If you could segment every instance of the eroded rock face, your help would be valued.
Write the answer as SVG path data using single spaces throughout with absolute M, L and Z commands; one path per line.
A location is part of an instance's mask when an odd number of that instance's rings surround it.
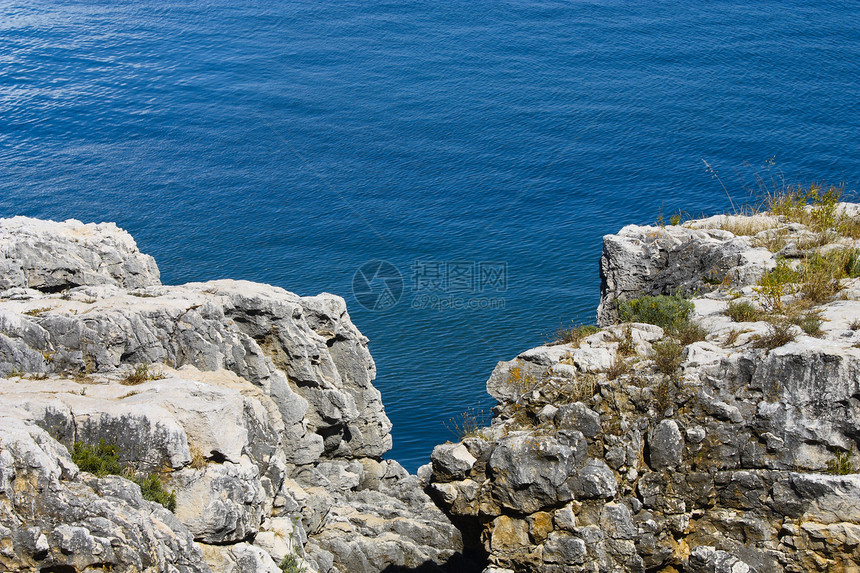
M 65 564 L 80 571 L 113 563 L 121 571 L 142 570 L 204 572 L 210 571 L 192 537 L 172 513 L 155 503 L 143 500 L 139 487 L 118 476 L 97 478 L 89 474 L 80 474 L 65 449 L 38 426 L 24 422 L 5 407 L 0 416 L 3 431 L 0 437 L 0 554 L 0 566 L 6 571 L 31 571 Z
M 380 456 L 391 447 L 390 428 L 378 391 L 370 384 L 376 369 L 366 347 L 366 341 L 349 321 L 343 300 L 332 295 L 302 298 L 275 287 L 238 281 L 219 281 L 174 287 L 155 287 L 130 293 L 113 286 L 81 287 L 51 297 L 33 292 L 19 293 L 0 310 L 0 374 L 19 370 L 37 373 L 68 372 L 109 372 L 128 364 L 192 365 L 202 370 L 229 369 L 263 389 L 275 402 L 296 447 L 289 452 L 296 463 L 308 463 L 324 452 L 332 456 Z M 313 309 L 313 328 L 305 318 L 305 304 Z M 322 308 L 330 313 L 322 321 Z
M 416 476 L 409 475 L 397 462 L 366 459 L 350 463 L 340 460 L 319 464 L 313 471 L 303 472 L 294 478 L 317 500 L 308 505 L 306 517 L 315 523 L 324 516 L 309 544 L 309 553 L 319 563 L 331 560 L 337 571 L 384 571 L 393 561 L 405 570 L 429 570 L 433 564 L 442 565 L 452 572 L 471 570 L 459 554 L 462 547 L 461 533 L 447 519 L 423 491 Z
M 849 471 L 860 467 L 860 331 L 860 280 L 843 279 L 840 293 L 815 308 L 823 320 L 819 337 L 808 336 L 799 326 L 791 326 L 791 342 L 760 344 L 772 329 L 765 321 L 737 323 L 724 314 L 730 302 L 738 300 L 759 304 L 753 284 L 764 271 L 776 265 L 776 254 L 756 246 L 756 234 L 740 237 L 718 227 L 726 222 L 716 218 L 665 228 L 628 227 L 604 240 L 604 286 L 598 320 L 611 323 L 616 302 L 646 294 L 694 293 L 695 319 L 707 336 L 682 348 L 678 370 L 667 373 L 654 362 L 657 344 L 674 335 L 650 324 L 612 325 L 578 343 L 541 346 L 497 365 L 486 385 L 498 402 L 492 424 L 460 443 L 437 447 L 426 470 L 434 500 L 474 535 L 465 542 L 480 544 L 490 560 L 486 572 L 732 571 L 759 572 L 854 571 L 860 569 L 860 475 L 833 475 L 838 462 Z M 793 252 L 806 230 L 761 216 L 730 223 L 767 234 L 780 225 L 787 228 L 782 254 Z M 839 246 L 858 246 L 848 239 Z
M 0 291 L 16 287 L 30 288 L 45 292 L 57 292 L 78 286 L 108 284 L 131 289 L 160 284 L 158 269 L 152 257 L 140 253 L 132 237 L 112 223 L 86 224 L 73 220 L 62 222 L 45 221 L 24 217 L 15 217 L 10 219 L 0 219 Z
M 330 294 L 302 298 L 277 287 L 232 280 L 174 286 L 161 286 L 153 259 L 139 253 L 129 235 L 110 224 L 53 223 L 17 218 L 0 223 L 0 323 L 0 456 L 0 569 L 11 571 L 45 570 L 184 571 L 279 572 L 284 557 L 312 572 L 371 572 L 454 562 L 462 547 L 460 534 L 423 491 L 416 478 L 381 456 L 391 448 L 390 423 L 372 381 L 376 370 L 365 339 L 351 322 L 343 300 Z M 142 498 L 140 487 L 120 476 L 97 477 L 79 471 L 69 455 L 76 441 L 95 447 L 101 440 L 118 447 L 120 465 L 139 476 L 158 475 L 167 491 L 176 492 L 176 514 Z
M 617 303 L 646 295 L 669 295 L 679 292 L 685 295 L 708 291 L 728 279 L 734 284 L 751 284 L 775 264 L 773 254 L 766 249 L 755 247 L 753 237 L 738 236 L 704 222 L 698 225 L 657 227 L 632 225 L 624 227 L 618 234 L 605 236 L 603 252 L 600 262 L 601 298 L 597 319 L 599 325 L 611 325 L 617 320 Z

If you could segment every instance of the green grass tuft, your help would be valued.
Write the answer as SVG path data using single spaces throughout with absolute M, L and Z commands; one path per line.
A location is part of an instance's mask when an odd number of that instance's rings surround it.
M 822 334 L 822 328 L 823 320 L 819 313 L 814 311 L 809 311 L 798 315 L 789 317 L 789 322 L 801 327 L 801 328 L 807 335 L 817 337 Z
M 175 492 L 168 493 L 165 489 L 160 477 L 153 473 L 146 477 L 134 475 L 130 476 L 129 479 L 140 486 L 143 498 L 160 504 L 172 512 L 176 510 L 176 497 Z
M 137 385 L 147 381 L 157 380 L 165 378 L 165 375 L 160 371 L 150 371 L 150 365 L 140 365 L 135 367 L 134 371 L 126 376 L 120 383 L 126 385 Z
M 659 295 L 657 296 L 645 296 L 635 299 L 622 302 L 619 306 L 619 316 L 623 322 L 639 322 L 657 325 L 667 331 L 676 331 L 688 323 L 695 307 L 692 302 L 679 295 Z
M 781 311 L 782 307 L 782 297 L 793 292 L 794 285 L 800 281 L 800 274 L 792 268 L 785 259 L 779 259 L 775 268 L 763 275 L 754 289 L 758 296 L 759 303 L 763 306 L 766 311 L 773 312 Z
M 725 314 L 731 318 L 734 322 L 753 322 L 763 319 L 764 313 L 752 303 L 748 301 L 733 301 L 728 304 Z
M 298 556 L 292 553 L 285 556 L 278 565 L 283 573 L 302 573 L 306 571 L 305 567 L 301 565 Z
M 768 325 L 768 334 L 760 337 L 753 343 L 754 347 L 759 348 L 763 348 L 770 350 L 780 347 L 795 340 L 795 335 L 791 329 L 791 324 L 787 322 L 779 321 Z
M 827 472 L 832 475 L 847 475 L 857 473 L 857 470 L 850 460 L 851 452 L 842 452 L 836 451 L 834 454 L 834 460 L 827 460 Z
M 555 332 L 554 343 L 579 345 L 583 339 L 595 333 L 600 332 L 600 328 L 594 325 L 585 324 L 574 325 L 560 328 Z

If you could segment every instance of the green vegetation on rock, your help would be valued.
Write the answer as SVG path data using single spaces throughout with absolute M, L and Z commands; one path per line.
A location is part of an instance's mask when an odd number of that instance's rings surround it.
M 665 330 L 677 331 L 685 326 L 689 321 L 694 309 L 693 303 L 680 295 L 668 295 L 646 296 L 622 302 L 619 306 L 619 315 L 623 322 L 636 322 L 652 324 L 659 326 Z
M 120 451 L 116 445 L 107 443 L 102 438 L 94 449 L 80 441 L 75 442 L 72 454 L 72 461 L 83 471 L 89 472 L 99 477 L 110 475 L 119 475 L 135 483 L 140 487 L 143 498 L 161 504 L 169 510 L 174 511 L 176 507 L 176 499 L 175 492 L 167 493 L 158 474 L 153 473 L 145 477 L 138 475 L 129 467 L 123 468 L 119 462 Z
M 573 344 L 577 347 L 583 339 L 600 331 L 599 327 L 589 324 L 583 324 L 579 325 L 573 325 L 560 328 L 555 332 L 554 343 Z
M 163 379 L 166 376 L 160 371 L 150 371 L 149 365 L 139 365 L 121 381 L 122 384 L 127 385 L 137 385 L 147 381 Z
M 119 462 L 119 452 L 117 446 L 112 444 L 108 444 L 102 439 L 96 447 L 92 448 L 79 441 L 75 442 L 72 454 L 72 460 L 78 466 L 81 471 L 85 471 L 100 477 L 108 475 L 120 475 L 124 472 Z
M 858 472 L 850 460 L 850 452 L 839 452 L 837 451 L 833 460 L 830 460 L 826 462 L 828 473 L 832 475 L 848 475 Z
M 278 565 L 283 573 L 302 573 L 307 570 L 301 564 L 298 557 L 294 554 L 290 553 L 283 558 Z
M 754 322 L 763 318 L 764 314 L 762 310 L 755 306 L 752 302 L 742 300 L 729 302 L 725 314 L 731 318 L 734 322 Z

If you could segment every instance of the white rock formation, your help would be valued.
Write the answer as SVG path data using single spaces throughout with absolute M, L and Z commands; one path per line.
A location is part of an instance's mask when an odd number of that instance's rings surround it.
M 130 235 L 110 224 L 54 223 L 18 217 L 0 221 L 0 376 L 0 501 L 0 570 L 92 571 L 101 567 L 115 571 L 279 571 L 283 558 L 323 573 L 375 572 L 398 567 L 442 566 L 456 558 L 462 548 L 460 533 L 422 490 L 416 478 L 381 456 L 391 448 L 390 424 L 373 381 L 376 369 L 364 338 L 351 322 L 342 298 L 327 294 L 304 298 L 273 286 L 226 280 L 175 286 L 161 286 L 153 259 L 139 253 Z M 175 514 L 142 498 L 140 487 L 120 476 L 95 477 L 78 469 L 69 455 L 77 441 L 95 447 L 102 441 L 118 448 L 120 464 L 139 476 L 158 475 L 167 492 L 175 492 Z

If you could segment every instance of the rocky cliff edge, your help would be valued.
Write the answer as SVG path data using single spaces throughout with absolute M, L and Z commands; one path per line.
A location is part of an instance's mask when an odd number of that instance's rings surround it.
M 599 327 L 573 329 L 553 344 L 531 349 L 497 366 L 486 386 L 498 402 L 491 425 L 483 427 L 473 418 L 463 419 L 464 439 L 435 447 L 431 464 L 419 470 L 439 504 L 463 529 L 466 544 L 485 552 L 490 563 L 485 573 L 652 571 L 695 573 L 854 572 L 860 570 L 860 461 L 860 276 L 857 205 L 824 201 L 808 206 L 791 204 L 788 213 L 714 217 L 672 226 L 630 226 L 604 238 Z M 660 313 L 684 317 L 675 323 L 621 322 L 646 316 L 661 322 Z
M 328 294 L 304 298 L 269 285 L 227 280 L 172 286 L 161 285 L 155 260 L 139 252 L 132 237 L 114 225 L 43 221 L 19 217 L 0 221 L 0 555 L 0 570 L 9 571 L 89 572 L 93 571 L 252 572 L 310 571 L 329 572 L 457 570 L 462 546 L 460 534 L 399 463 L 381 458 L 391 446 L 390 424 L 374 385 L 375 367 L 364 338 L 351 322 L 342 298 Z M 97 451 L 113 452 L 120 476 L 81 471 L 73 459 L 74 451 Z M 172 492 L 171 510 L 144 498 L 137 476 L 155 476 L 165 495 Z

